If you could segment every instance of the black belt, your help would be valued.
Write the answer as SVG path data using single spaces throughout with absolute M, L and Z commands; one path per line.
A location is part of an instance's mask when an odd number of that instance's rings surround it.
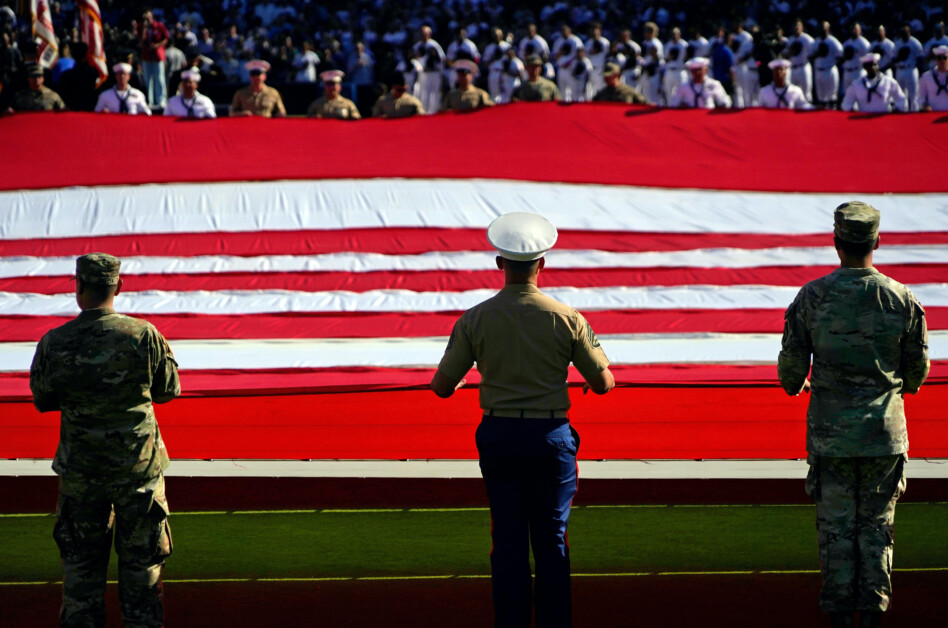
M 485 416 L 510 418 L 533 419 L 564 419 L 568 418 L 568 410 L 545 410 L 523 409 L 484 409 Z

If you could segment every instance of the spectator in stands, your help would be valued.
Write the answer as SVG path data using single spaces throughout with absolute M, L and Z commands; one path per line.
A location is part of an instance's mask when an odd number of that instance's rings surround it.
M 800 18 L 794 21 L 794 32 L 787 40 L 787 45 L 783 53 L 791 62 L 789 77 L 790 83 L 801 89 L 807 101 L 812 102 L 813 73 L 809 61 L 814 40 L 810 35 L 805 32 L 803 22 Z
M 351 81 L 355 86 L 370 85 L 374 82 L 374 69 L 375 61 L 372 53 L 367 50 L 365 44 L 361 41 L 356 43 L 356 47 L 349 58 L 348 65 L 348 69 Z
M 323 82 L 324 95 L 311 103 L 307 110 L 307 117 L 344 119 L 345 120 L 357 120 L 362 118 L 354 102 L 340 95 L 342 78 L 346 74 L 340 70 L 329 70 L 320 74 L 320 78 Z
M 425 113 L 421 101 L 406 92 L 406 87 L 403 73 L 395 71 L 388 77 L 389 91 L 380 97 L 373 106 L 372 117 L 393 118 L 403 118 Z
M 896 47 L 895 56 L 895 78 L 907 98 L 909 111 L 918 111 L 918 83 L 919 79 L 918 66 L 919 61 L 923 54 L 923 49 L 919 40 L 912 36 L 912 30 L 910 25 L 904 24 L 900 30 L 899 35 L 895 43 Z
M 50 79 L 52 84 L 58 83 L 63 73 L 71 69 L 75 66 L 75 61 L 71 55 L 71 48 L 69 43 L 64 41 L 60 44 L 59 57 L 56 63 L 51 70 L 51 75 Z
M 115 86 L 101 93 L 95 106 L 95 112 L 106 112 L 133 115 L 151 115 L 151 110 L 143 92 L 133 87 L 129 83 L 132 72 L 132 65 L 123 62 L 114 65 L 112 69 L 115 81 Z
M 707 58 L 696 57 L 687 61 L 686 66 L 690 74 L 689 80 L 678 87 L 669 106 L 684 108 L 726 108 L 731 107 L 732 103 L 731 99 L 725 91 L 721 83 L 707 76 L 709 62 Z
M 712 69 L 712 78 L 721 83 L 726 93 L 731 94 L 734 88 L 735 58 L 731 45 L 732 39 L 726 33 L 724 27 L 719 27 L 717 36 L 712 43 L 712 56 L 710 60 Z
M 96 85 L 99 79 L 98 71 L 89 64 L 86 58 L 87 50 L 87 44 L 80 42 L 75 42 L 72 46 L 77 61 L 73 68 L 63 73 L 57 85 L 57 89 L 64 101 L 67 108 L 72 111 L 93 111 L 97 101 Z
M 142 14 L 142 21 L 137 30 L 136 35 L 141 43 L 142 59 L 149 104 L 153 106 L 164 107 L 167 99 L 166 92 L 165 47 L 169 41 L 169 33 L 163 22 L 156 21 L 151 10 L 145 10 Z
M 6 111 L 22 81 L 21 77 L 25 65 L 25 61 L 22 53 L 14 44 L 14 36 L 12 30 L 4 30 L 0 35 L 0 111 Z M 10 14 L 15 25 L 15 19 L 11 9 Z M 7 21 L 7 29 L 13 28 Z
M 214 103 L 206 96 L 198 93 L 197 88 L 198 84 L 201 80 L 201 72 L 194 67 L 180 72 L 179 93 L 170 99 L 164 111 L 164 116 L 171 116 L 193 118 L 216 118 L 216 109 Z
M 457 75 L 457 87 L 449 91 L 444 98 L 444 109 L 455 111 L 469 111 L 487 107 L 491 107 L 495 104 L 486 91 L 473 85 L 473 79 L 478 71 L 478 66 L 473 60 L 459 59 L 452 66 Z
M 315 47 L 312 41 L 306 40 L 303 44 L 303 49 L 293 58 L 292 63 L 293 67 L 296 71 L 295 78 L 295 82 L 311 83 L 315 83 L 317 78 L 316 69 L 320 62 L 320 58 L 315 51 Z
M 561 96 L 556 84 L 540 75 L 543 67 L 543 61 L 540 56 L 535 55 L 527 58 L 525 63 L 528 77 L 515 92 L 513 97 L 513 101 L 559 101 Z
M 811 108 L 801 88 L 788 82 L 788 75 L 792 66 L 792 62 L 786 59 L 774 59 L 767 64 L 772 72 L 772 82 L 760 89 L 759 106 L 767 108 L 806 109 Z
M 608 62 L 604 69 L 603 76 L 606 86 L 594 95 L 593 101 L 606 102 L 620 102 L 628 104 L 647 104 L 648 100 L 636 89 L 621 82 L 621 68 L 617 63 Z
M 250 77 L 250 85 L 237 91 L 231 104 L 230 115 L 239 116 L 284 117 L 286 112 L 280 93 L 265 83 L 270 66 L 268 62 L 259 59 L 250 61 L 244 65 Z
M 921 78 L 919 88 L 919 103 L 921 111 L 948 111 L 948 45 L 941 45 L 933 48 L 932 53 L 936 64 L 935 68 L 924 73 Z
M 905 95 L 896 81 L 879 71 L 880 54 L 868 53 L 860 59 L 866 74 L 854 81 L 847 90 L 842 103 L 842 110 L 847 111 L 857 110 L 861 112 L 889 112 L 891 107 L 898 111 L 906 112 L 908 107 Z
M 45 78 L 43 68 L 37 64 L 32 64 L 27 67 L 28 87 L 16 93 L 12 105 L 12 111 L 60 111 L 65 110 L 65 104 L 57 93 L 44 86 Z
M 812 60 L 814 68 L 814 104 L 824 108 L 835 108 L 837 102 L 839 89 L 839 73 L 837 67 L 837 61 L 843 52 L 841 43 L 831 34 L 831 25 L 827 20 L 821 24 L 822 32 L 820 36 L 814 40 L 812 55 Z
M 421 62 L 423 69 L 418 78 L 418 97 L 421 101 L 427 114 L 437 113 L 441 107 L 442 78 L 445 67 L 445 54 L 439 43 L 432 38 L 432 30 L 430 26 L 424 24 L 419 31 L 420 40 L 413 46 L 413 56 Z

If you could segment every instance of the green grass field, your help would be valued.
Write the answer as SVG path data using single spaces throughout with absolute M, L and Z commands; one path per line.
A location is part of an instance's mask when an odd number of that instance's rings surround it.
M 166 580 L 394 577 L 487 575 L 489 571 L 489 512 L 485 509 L 280 511 L 171 514 L 175 554 L 167 561 Z M 588 574 L 752 571 L 810 571 L 818 568 L 813 506 L 594 506 L 574 508 L 570 529 L 573 573 Z M 53 582 L 61 578 L 57 549 L 51 537 L 54 515 L 0 515 L 0 583 Z M 896 569 L 948 570 L 948 535 L 944 535 L 948 504 L 905 503 L 897 508 Z

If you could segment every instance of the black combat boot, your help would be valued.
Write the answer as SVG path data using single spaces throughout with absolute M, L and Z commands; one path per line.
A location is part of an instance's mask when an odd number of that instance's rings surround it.
M 881 611 L 862 611 L 860 614 L 860 619 L 859 628 L 880 628 L 883 614 Z
M 830 618 L 831 628 L 854 628 L 854 617 L 852 612 L 832 612 L 829 614 Z

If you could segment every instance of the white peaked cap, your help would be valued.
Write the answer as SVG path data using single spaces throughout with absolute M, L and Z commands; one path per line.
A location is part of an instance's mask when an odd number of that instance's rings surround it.
M 792 64 L 789 60 L 783 59 L 774 59 L 767 64 L 770 69 L 783 68 L 790 68 Z
M 541 215 L 527 212 L 514 212 L 497 217 L 487 228 L 487 238 L 490 243 L 504 258 L 516 261 L 531 261 L 541 258 L 556 242 L 558 235 L 556 228 L 550 221 Z
M 685 66 L 689 69 L 696 69 L 709 66 L 710 62 L 709 58 L 699 57 L 694 57 L 686 62 Z
M 937 56 L 940 55 L 948 55 L 948 45 L 940 45 L 932 48 L 932 54 Z
M 113 73 L 121 73 L 132 74 L 132 67 L 130 64 L 122 62 L 123 63 L 117 63 L 112 66 Z
M 878 63 L 881 59 L 881 55 L 874 53 L 870 52 L 860 57 L 860 64 Z

